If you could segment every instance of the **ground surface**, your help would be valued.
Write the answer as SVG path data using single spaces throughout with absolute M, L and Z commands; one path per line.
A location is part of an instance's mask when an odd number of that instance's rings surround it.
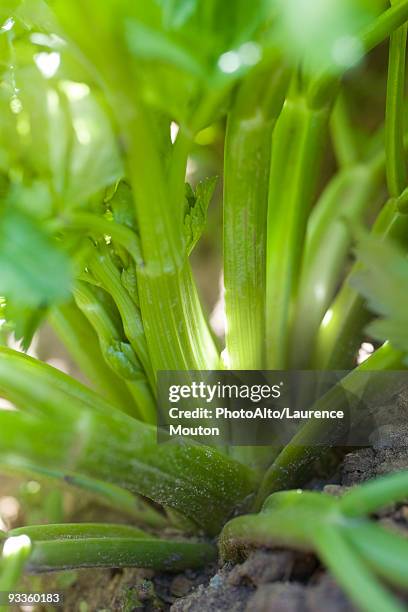
M 140 570 L 110 571 L 79 571 L 77 579 L 67 592 L 65 612 L 121 611 L 125 612 L 163 610 L 174 612 L 328 612 L 352 612 L 354 608 L 332 578 L 322 567 L 314 556 L 283 550 L 256 550 L 243 563 L 233 566 L 229 565 L 219 568 L 213 566 L 199 572 L 188 571 L 179 575 L 161 574 Z M 341 495 L 346 489 L 369 478 L 395 471 L 408 468 L 407 431 L 400 425 L 386 430 L 376 437 L 373 447 L 355 450 L 346 454 L 340 466 L 328 484 L 312 482 L 310 486 L 324 489 L 328 494 Z M 408 504 L 401 504 L 386 509 L 379 514 L 378 519 L 408 533 Z
M 355 610 L 342 591 L 313 555 L 301 554 L 286 550 L 260 550 L 251 553 L 243 563 L 235 565 L 210 566 L 200 571 L 187 571 L 176 575 L 136 569 L 116 570 L 86 570 L 58 575 L 45 575 L 33 590 L 50 590 L 57 587 L 65 591 L 65 604 L 62 612 L 132 612 L 138 611 L 203 612 L 351 612 Z M 319 489 L 334 495 L 340 495 L 348 488 L 365 480 L 384 474 L 408 468 L 408 394 L 394 399 L 382 409 L 386 413 L 395 412 L 395 426 L 379 425 L 371 447 L 347 452 L 336 471 L 326 480 L 314 480 L 308 488 Z M 378 515 L 378 519 L 393 528 L 404 530 L 408 538 L 408 503 L 387 508 Z M 95 505 L 84 499 L 79 505 L 73 496 L 69 501 L 68 513 L 73 521 L 95 520 Z M 126 521 L 126 517 L 119 517 L 99 508 L 97 515 L 101 521 Z M 24 507 L 22 516 L 10 516 L 3 528 L 24 523 Z M 33 522 L 56 522 L 56 517 L 41 515 Z M 0 513 L 3 517 L 2 505 L 8 500 L 9 512 L 17 510 L 10 505 L 10 498 L 1 498 Z M 4 490 L 10 490 L 10 482 L 4 482 Z M 30 497 L 29 507 L 33 505 Z

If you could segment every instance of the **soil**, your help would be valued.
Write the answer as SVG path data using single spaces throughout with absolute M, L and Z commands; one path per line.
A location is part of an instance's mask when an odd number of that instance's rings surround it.
M 176 601 L 170 608 L 171 612 L 272 612 L 355 612 L 355 608 L 329 573 L 325 571 L 314 556 L 287 551 L 258 550 L 251 553 L 243 563 L 232 567 L 225 565 L 212 577 L 207 585 L 202 585 L 187 596 Z M 392 442 L 392 447 L 385 444 L 384 438 L 378 437 L 379 441 L 370 448 L 359 449 L 346 454 L 339 468 L 335 483 L 322 486 L 324 492 L 335 495 L 340 495 L 354 485 L 376 476 L 408 468 L 407 432 L 402 427 L 388 430 L 389 438 L 388 442 Z M 397 504 L 382 510 L 376 518 L 394 529 L 404 530 L 408 538 L 408 504 Z
M 63 612 L 150 612 L 154 611 L 187 612 L 355 612 L 354 606 L 313 554 L 306 554 L 285 550 L 259 549 L 250 553 L 245 561 L 237 565 L 225 564 L 222 568 L 214 565 L 198 571 L 189 570 L 180 574 L 156 573 L 150 570 L 133 569 L 117 570 L 84 570 L 68 574 L 64 587 L 65 597 Z M 349 488 L 370 478 L 408 468 L 408 430 L 402 424 L 382 426 L 380 422 L 370 448 L 359 448 L 347 453 L 329 481 L 315 480 L 309 484 L 308 488 L 321 490 L 333 495 L 341 495 Z M 378 519 L 394 529 L 402 530 L 408 536 L 408 503 L 386 508 L 377 515 Z M 396 410 L 396 424 L 401 418 L 401 414 L 408 411 L 408 397 L 399 397 L 383 408 L 389 414 L 390 409 Z M 42 578 L 49 591 L 57 583 L 51 574 Z M 79 519 L 92 519 L 84 514 L 85 507 L 81 506 Z

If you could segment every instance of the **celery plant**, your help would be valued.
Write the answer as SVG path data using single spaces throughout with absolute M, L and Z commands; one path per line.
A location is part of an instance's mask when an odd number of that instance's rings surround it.
M 386 481 L 368 486 L 338 502 L 318 494 L 272 493 L 305 483 L 317 458 L 339 439 L 334 427 L 311 419 L 285 448 L 209 448 L 186 441 L 182 444 L 156 444 L 156 382 L 158 370 L 263 369 L 347 369 L 342 389 L 359 392 L 360 372 L 405 369 L 408 350 L 406 300 L 408 294 L 406 133 L 404 118 L 408 1 L 347 1 L 239 0 L 232 5 L 219 0 L 77 1 L 9 0 L 0 6 L 0 122 L 0 295 L 4 322 L 26 350 L 41 322 L 49 321 L 91 385 L 85 386 L 45 364 L 5 347 L 0 348 L 0 391 L 17 409 L 0 412 L 0 462 L 3 468 L 60 480 L 104 497 L 108 503 L 127 512 L 146 529 L 94 524 L 29 527 L 12 531 L 10 540 L 27 535 L 28 571 L 43 571 L 75 567 L 141 565 L 163 570 L 197 566 L 215 558 L 213 543 L 163 539 L 147 531 L 187 519 L 191 528 L 215 537 L 234 513 L 264 509 L 263 513 L 235 519 L 224 527 L 221 550 L 228 551 L 247 526 L 254 544 L 279 532 L 280 544 L 313 547 L 362 609 L 399 610 L 365 566 L 368 555 L 376 573 L 385 576 L 386 546 L 393 546 L 398 587 L 407 578 L 400 540 L 367 522 L 348 518 L 360 498 L 368 514 L 367 491 L 386 491 Z M 192 186 L 185 181 L 189 160 L 206 128 L 224 125 L 223 215 L 226 347 L 222 352 L 209 327 L 189 258 L 206 226 L 206 214 L 218 179 L 212 176 Z M 348 84 L 365 72 L 364 56 L 390 38 L 384 125 L 360 138 L 349 100 Z M 365 363 L 355 367 L 358 348 L 366 336 L 380 344 Z M 336 385 L 314 407 L 342 406 L 344 395 Z M 19 555 L 6 566 L 4 584 L 12 584 L 24 559 Z M 352 582 L 333 557 L 334 545 L 354 570 Z M 406 476 L 398 481 L 398 500 L 408 494 Z M 335 158 L 335 171 L 323 163 L 330 146 Z M 365 533 L 373 533 L 372 546 L 363 544 Z

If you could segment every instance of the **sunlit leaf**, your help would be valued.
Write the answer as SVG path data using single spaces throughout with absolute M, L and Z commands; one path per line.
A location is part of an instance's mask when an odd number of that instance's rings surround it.
M 372 20 L 382 7 L 382 2 L 367 2 L 367 0 L 272 0 L 272 4 L 275 10 L 276 20 L 276 34 L 278 42 L 295 61 L 300 61 L 313 71 L 329 68 L 336 72 L 341 72 L 345 69 L 357 63 L 362 57 L 363 49 L 357 37 L 360 30 Z
M 0 294 L 12 300 L 17 304 L 34 307 L 42 306 L 52 303 L 66 300 L 69 296 L 71 279 L 70 264 L 64 253 L 58 247 L 35 222 L 15 209 L 7 208 L 0 217 Z

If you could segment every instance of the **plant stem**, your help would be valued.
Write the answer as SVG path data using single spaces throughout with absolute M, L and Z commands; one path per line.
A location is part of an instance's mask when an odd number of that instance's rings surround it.
M 102 246 L 98 249 L 94 249 L 94 256 L 90 258 L 89 267 L 95 277 L 99 280 L 115 302 L 121 316 L 122 322 L 126 337 L 129 341 L 143 368 L 149 381 L 153 384 L 154 378 L 146 339 L 144 326 L 139 309 L 135 304 L 128 292 L 122 284 L 120 274 L 118 270 L 114 264 L 107 248 Z
M 15 528 L 8 532 L 9 536 L 27 535 L 31 541 L 45 541 L 73 539 L 100 538 L 104 537 L 119 538 L 136 539 L 149 537 L 154 538 L 154 536 L 145 532 L 137 527 L 119 524 L 97 523 L 64 523 L 58 524 L 31 525 Z
M 384 164 L 382 156 L 366 164 L 358 164 L 354 166 L 348 166 L 333 179 L 323 193 L 309 219 L 297 300 L 294 310 L 290 358 L 291 367 L 300 369 L 309 367 L 317 332 L 324 316 L 333 299 L 342 275 L 352 240 L 352 236 L 347 223 L 361 223 L 370 207 L 383 177 Z
M 405 61 L 407 41 L 407 25 L 406 23 L 392 33 L 390 39 L 387 90 L 386 118 L 385 123 L 385 140 L 387 180 L 390 197 L 398 197 L 406 186 L 408 181 L 403 138 L 404 132 L 404 108 L 405 86 Z M 394 5 L 398 6 L 399 0 L 394 0 Z
M 90 389 L 74 379 L 53 367 L 29 356 L 5 347 L 0 347 L 0 388 L 8 394 L 11 392 L 17 396 L 20 401 L 26 401 L 29 408 L 38 409 L 40 414 L 55 414 L 58 409 L 62 410 L 66 405 L 69 413 L 69 400 L 76 404 L 80 403 L 84 407 L 89 408 L 101 414 L 111 415 L 119 412 L 115 406 Z M 26 380 L 30 380 L 30 385 L 26 385 Z
M 9 465 L 2 464 L 2 471 L 14 476 L 18 473 L 28 478 L 34 475 L 42 480 L 46 479 L 55 486 L 67 486 L 76 488 L 89 493 L 104 506 L 115 510 L 129 517 L 138 524 L 155 529 L 162 529 L 169 526 L 169 522 L 165 515 L 144 499 L 116 485 L 93 478 L 89 478 L 77 473 L 66 471 L 60 471 L 50 468 L 32 464 L 25 471 L 20 465 L 14 468 Z
M 136 416 L 147 422 L 155 423 L 156 417 L 156 408 L 154 400 L 144 373 L 131 346 L 126 341 L 107 310 L 94 292 L 92 286 L 78 280 L 73 292 L 78 306 L 93 326 L 98 336 L 102 353 L 106 361 L 115 373 L 124 380 L 136 404 L 136 413 L 132 412 L 132 404 L 127 407 L 127 412 Z
M 226 332 L 226 344 L 229 366 L 233 369 L 261 369 L 264 363 L 265 341 L 265 278 L 267 209 L 271 140 L 273 128 L 282 106 L 289 76 L 288 70 L 284 67 L 275 69 L 274 76 L 270 78 L 270 65 L 266 69 L 259 70 L 245 81 L 239 90 L 233 108 L 228 117 L 224 161 L 224 268 L 225 306 L 228 325 Z
M 138 285 L 143 322 L 151 359 L 154 371 L 163 370 L 197 370 L 216 369 L 219 365 L 219 357 L 201 307 L 189 264 L 187 259 L 181 269 L 172 273 L 168 272 L 158 276 L 152 276 L 144 269 L 138 270 Z
M 375 576 L 364 563 L 360 556 L 350 545 L 339 529 L 329 526 L 322 525 L 315 533 L 315 544 L 320 557 L 326 564 L 341 586 L 343 586 L 359 609 L 366 612 L 403 612 L 404 607 L 378 583 Z
M 34 541 L 31 555 L 26 568 L 28 572 L 35 573 L 64 570 L 81 567 L 137 567 L 150 568 L 162 571 L 180 571 L 184 569 L 201 567 L 216 559 L 216 548 L 210 544 L 167 540 L 160 540 L 146 537 L 146 539 L 117 537 L 90 537 L 83 539 L 67 539 L 43 541 Z
M 330 124 L 333 146 L 338 166 L 343 169 L 344 168 L 356 166 L 359 162 L 359 153 L 356 140 L 356 135 L 348 112 L 347 103 L 344 93 L 340 91 L 332 112 Z
M 156 428 L 139 422 L 119 411 L 75 381 L 50 367 L 9 349 L 0 349 L 0 386 L 19 408 L 30 410 L 29 415 L 22 412 L 0 411 L 2 434 L 0 441 L 0 462 L 10 468 L 52 470 L 62 476 L 74 473 L 93 480 L 105 481 L 178 510 L 210 532 L 215 533 L 237 505 L 241 504 L 255 488 L 256 477 L 253 471 L 213 449 L 195 444 L 157 444 Z M 29 387 L 26 380 L 32 381 Z
M 394 3 L 392 7 L 385 11 L 368 26 L 363 31 L 360 35 L 360 38 L 367 53 L 388 37 L 408 20 L 408 0 L 400 0 Z
M 373 49 L 387 38 L 408 20 L 408 0 L 402 0 L 385 11 L 366 27 L 360 33 L 358 37 L 366 54 Z M 321 75 L 312 82 L 309 92 L 308 97 L 311 104 L 319 104 L 322 100 L 326 100 L 328 95 L 330 96 L 335 88 L 339 78 L 337 75 L 333 75 L 332 71 L 323 71 Z
M 266 281 L 266 320 L 267 366 L 271 369 L 283 369 L 287 366 L 290 323 L 290 315 L 297 292 L 301 260 L 308 216 L 314 193 L 316 179 L 321 157 L 329 114 L 329 105 L 314 110 L 309 107 L 304 97 L 293 90 L 286 101 L 275 128 L 273 136 L 268 208 L 267 256 Z
M 0 574 L 0 592 L 5 593 L 12 591 L 17 586 L 26 563 L 27 559 L 31 552 L 32 547 L 30 539 L 27 536 L 23 535 L 8 538 L 4 541 L 1 561 Z M 7 612 L 9 609 L 9 605 L 0 605 L 1 612 Z
M 83 230 L 92 235 L 102 236 L 106 235 L 111 236 L 113 240 L 126 249 L 136 264 L 140 264 L 142 260 L 139 238 L 131 229 L 125 226 L 109 220 L 95 214 L 82 212 L 83 213 L 76 212 L 74 213 L 66 213 L 63 218 L 55 221 L 51 228 L 55 230 L 61 228 L 69 228 Z
M 356 352 L 362 341 L 365 327 L 372 317 L 371 313 L 366 309 L 365 300 L 349 283 L 350 278 L 361 268 L 358 261 L 352 268 L 341 289 L 323 319 L 317 335 L 314 364 L 317 369 L 346 369 L 353 366 Z M 379 213 L 371 232 L 385 240 L 389 239 L 397 241 L 405 250 L 407 248 L 408 216 L 399 212 L 399 199 L 390 199 Z
M 323 420 L 311 419 L 305 424 L 282 451 L 265 474 L 255 501 L 255 509 L 259 509 L 266 498 L 270 493 L 286 488 L 300 486 L 311 470 L 316 459 L 323 455 L 330 448 L 341 440 L 344 433 L 343 425 L 334 421 L 327 422 Z M 396 370 L 395 375 L 387 378 L 388 389 L 381 380 L 382 388 L 378 389 L 374 378 L 370 386 L 367 401 L 377 393 L 395 392 L 395 384 L 400 374 L 399 369 L 403 369 L 403 362 L 404 354 L 385 344 L 372 355 L 362 364 L 353 370 L 314 404 L 313 409 L 318 410 L 331 409 L 346 410 L 344 390 L 358 397 L 367 384 L 367 376 L 360 376 L 361 372 Z
M 173 164 L 169 193 L 167 189 L 166 172 L 156 152 L 160 149 L 155 146 L 155 131 L 140 101 L 131 117 L 118 119 L 129 138 L 128 164 L 142 243 L 143 263 L 137 269 L 140 304 L 150 357 L 154 373 L 159 369 L 214 369 L 218 366 L 219 358 L 204 316 L 187 258 L 183 235 L 184 194 L 180 188 L 185 178 L 186 166 L 179 160 L 187 160 L 187 151 L 180 145 L 180 158 Z
M 119 379 L 107 365 L 101 353 L 99 344 L 96 334 L 74 302 L 69 302 L 52 309 L 49 319 L 51 325 L 77 365 L 99 392 L 120 409 L 128 411 L 133 402 L 132 396 L 127 391 Z
M 382 577 L 388 582 L 395 585 L 398 588 L 406 588 L 408 581 L 408 541 L 403 537 L 393 532 L 378 525 L 364 524 L 360 522 L 345 529 L 345 536 L 352 545 L 364 559 L 374 572 L 378 573 Z
M 343 496 L 340 501 L 340 506 L 343 513 L 351 517 L 358 517 L 369 514 L 378 509 L 402 500 L 408 496 L 408 472 L 400 472 L 394 474 L 366 482 L 357 488 L 354 488 Z

